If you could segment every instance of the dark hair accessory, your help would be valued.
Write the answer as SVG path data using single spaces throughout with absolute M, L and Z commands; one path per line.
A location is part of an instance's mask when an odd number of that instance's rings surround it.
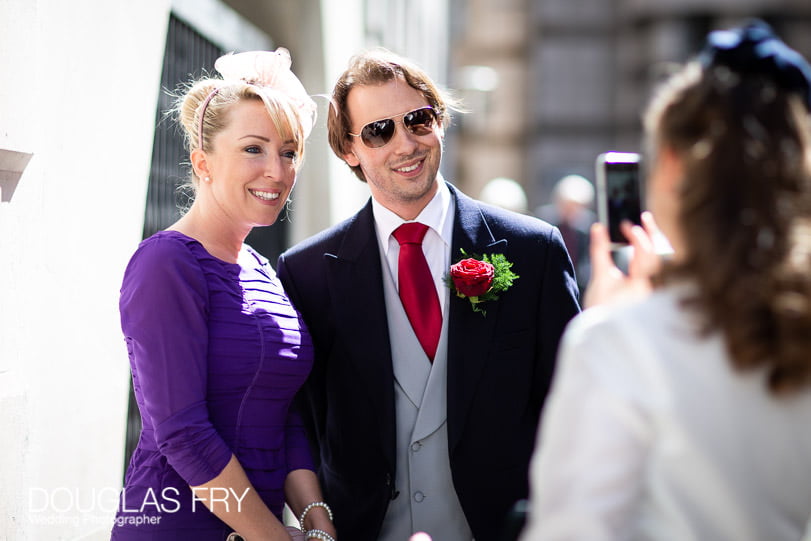
M 770 26 L 762 20 L 755 19 L 743 26 L 727 30 L 712 31 L 708 36 L 706 45 L 699 55 L 697 60 L 705 67 L 724 66 L 742 75 L 762 75 L 770 78 L 781 88 L 787 91 L 799 93 L 811 110 L 811 65 L 796 51 L 792 49 L 776 36 Z

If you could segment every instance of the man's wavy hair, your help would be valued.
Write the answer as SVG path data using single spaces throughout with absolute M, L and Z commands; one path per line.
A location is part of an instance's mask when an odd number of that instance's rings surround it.
M 356 86 L 381 85 L 400 77 L 411 87 L 422 93 L 429 105 L 437 111 L 439 126 L 446 129 L 450 123 L 450 109 L 459 110 L 456 101 L 447 93 L 441 90 L 437 86 L 421 68 L 409 60 L 384 49 L 375 49 L 355 55 L 351 58 L 348 66 L 334 86 L 328 116 L 328 140 L 333 151 L 341 159 L 348 153 L 351 142 L 351 121 L 347 107 L 347 99 L 350 92 Z M 367 181 L 359 166 L 349 167 L 362 182 Z
M 798 94 L 781 90 L 767 77 L 748 74 L 744 77 L 722 66 L 704 67 L 694 61 L 669 80 L 652 101 L 644 118 L 650 153 L 666 147 L 677 153 L 684 165 L 678 221 L 684 240 L 684 259 L 664 265 L 662 281 L 685 278 L 697 284 L 697 293 L 686 302 L 700 313 L 704 333 L 720 330 L 724 338 L 735 369 L 764 369 L 768 388 L 775 395 L 791 393 L 811 383 L 811 131 L 808 108 Z

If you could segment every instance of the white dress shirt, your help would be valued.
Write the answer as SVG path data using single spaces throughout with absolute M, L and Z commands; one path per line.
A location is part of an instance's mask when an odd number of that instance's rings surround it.
M 792 541 L 800 540 L 811 512 L 811 388 L 789 398 L 776 398 L 766 390 L 763 371 L 738 372 L 732 368 L 720 333 L 700 336 L 694 314 L 687 312 L 679 300 L 686 290 L 684 285 L 660 290 L 641 303 L 589 309 L 573 320 L 563 337 L 557 374 L 546 406 L 531 469 L 531 503 L 529 520 L 521 541 L 563 540 Z
M 449 272 L 453 222 L 453 207 L 450 191 L 442 178 L 438 176 L 437 180 L 438 188 L 437 193 L 413 221 L 421 223 L 430 227 L 423 240 L 423 251 L 436 287 L 443 315 L 446 313 L 446 289 L 442 277 Z M 392 234 L 396 229 L 407 222 L 372 198 L 372 203 L 378 241 L 392 274 L 395 284 L 398 284 L 398 270 L 399 244 Z

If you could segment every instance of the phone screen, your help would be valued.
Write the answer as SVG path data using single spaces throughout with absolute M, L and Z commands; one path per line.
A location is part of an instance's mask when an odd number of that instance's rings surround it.
M 627 240 L 620 230 L 620 224 L 626 220 L 641 226 L 642 200 L 639 155 L 634 153 L 606 153 L 599 156 L 597 165 L 598 189 L 598 198 L 600 219 L 608 228 L 610 239 L 613 244 L 628 244 Z

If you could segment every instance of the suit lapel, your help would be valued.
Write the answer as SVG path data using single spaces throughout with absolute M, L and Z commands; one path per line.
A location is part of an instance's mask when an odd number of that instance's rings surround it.
M 472 310 L 470 302 L 451 293 L 449 304 L 448 350 L 447 367 L 447 406 L 449 450 L 453 451 L 460 438 L 469 407 L 473 399 L 482 371 L 493 341 L 495 325 L 499 315 L 499 303 L 489 303 L 486 316 Z M 460 248 L 470 255 L 507 251 L 507 240 L 494 237 L 478 203 L 459 192 L 448 184 L 455 201 L 455 216 L 451 254 L 451 263 L 457 262 L 462 257 Z
M 326 254 L 328 270 L 327 279 L 332 297 L 340 312 L 336 314 L 336 332 L 345 337 L 343 341 L 349 349 L 347 353 L 359 375 L 359 388 L 368 394 L 374 408 L 379 412 L 377 429 L 384 452 L 393 468 L 396 442 L 392 362 L 385 302 L 382 286 L 382 269 L 370 202 L 357 215 L 347 229 L 342 246 L 336 254 Z M 492 303 L 487 308 L 487 316 L 474 312 L 468 301 L 451 294 L 448 309 L 447 408 L 449 448 L 452 452 L 460 437 L 468 410 L 479 382 L 480 376 L 494 337 L 495 323 L 498 319 L 499 303 Z M 450 260 L 454 262 L 461 257 L 460 249 L 471 255 L 506 251 L 508 240 L 494 237 L 478 203 L 448 185 L 455 202 L 455 216 Z
M 372 406 L 378 413 L 379 426 L 373 429 L 379 434 L 384 453 L 394 468 L 395 432 L 393 373 L 385 302 L 382 283 L 382 270 L 371 205 L 369 202 L 356 216 L 355 220 L 349 225 L 340 248 L 336 254 L 326 254 L 328 271 L 327 276 L 328 285 L 337 310 L 335 314 L 336 331 L 348 349 L 346 358 L 351 359 L 359 378 L 358 391 L 369 394 Z

